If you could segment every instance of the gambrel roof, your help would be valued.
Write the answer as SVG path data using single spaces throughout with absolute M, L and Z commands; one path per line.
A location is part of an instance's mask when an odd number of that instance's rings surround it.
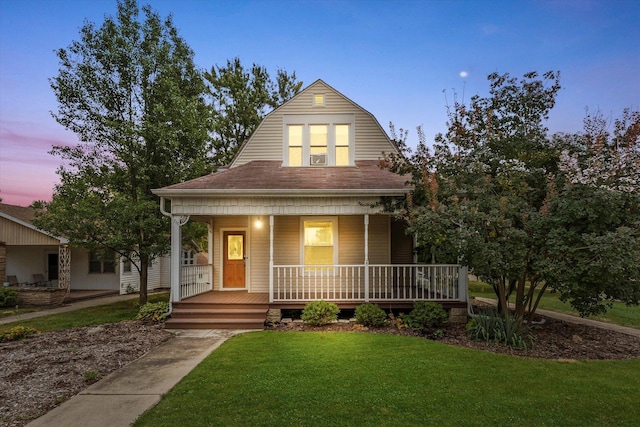
M 228 168 L 206 176 L 154 190 L 155 194 L 165 197 L 200 196 L 223 194 L 230 196 L 253 195 L 301 196 L 306 195 L 371 195 L 388 196 L 406 194 L 410 189 L 407 178 L 398 175 L 381 166 L 384 154 L 398 153 L 397 147 L 389 138 L 373 115 L 321 80 L 317 80 L 288 101 L 268 114 L 246 142 L 242 146 Z M 286 150 L 285 136 L 287 124 L 313 120 L 321 123 L 335 121 L 342 124 L 345 119 L 354 132 L 349 147 L 351 159 L 350 165 L 338 166 L 290 166 L 285 162 Z M 314 99 L 320 93 L 324 101 L 322 105 L 314 105 Z

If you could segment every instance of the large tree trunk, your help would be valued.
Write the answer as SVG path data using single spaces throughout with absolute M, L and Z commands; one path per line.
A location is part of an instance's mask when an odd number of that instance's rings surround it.
M 147 255 L 141 255 L 139 277 L 140 275 L 139 298 L 139 305 L 142 306 L 147 303 L 148 276 L 149 258 Z

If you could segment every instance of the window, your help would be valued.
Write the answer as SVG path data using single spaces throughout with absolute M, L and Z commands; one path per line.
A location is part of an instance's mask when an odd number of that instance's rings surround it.
M 289 162 L 289 166 L 302 166 L 302 139 L 303 125 L 289 125 L 287 130 L 288 134 L 288 142 L 289 150 L 288 154 Z
M 335 125 L 335 166 L 347 166 L 350 164 L 349 155 L 349 137 L 350 125 L 339 124 L 341 125 Z
M 132 269 L 132 264 L 130 260 L 124 260 L 123 263 L 123 273 L 131 273 Z
M 190 250 L 183 250 L 182 253 L 182 265 L 194 265 L 195 263 L 195 255 L 194 251 Z
M 337 260 L 337 219 L 331 217 L 327 218 L 302 218 L 302 237 L 303 235 L 302 263 L 307 266 L 330 265 L 336 264 Z
M 90 252 L 89 257 L 89 273 L 94 273 L 98 274 L 105 273 L 115 273 L 115 251 L 107 251 L 102 258 L 98 253 L 94 252 Z
M 327 165 L 327 158 L 328 140 L 327 125 L 309 125 L 310 147 L 310 165 Z
M 349 114 L 342 115 L 289 115 L 284 117 L 285 128 L 284 133 L 285 137 L 284 148 L 284 165 L 293 167 L 306 166 L 350 166 L 354 164 L 354 116 Z

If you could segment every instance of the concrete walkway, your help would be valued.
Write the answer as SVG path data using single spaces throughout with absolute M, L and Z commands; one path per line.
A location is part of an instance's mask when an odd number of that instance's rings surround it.
M 186 375 L 214 350 L 230 337 L 249 330 L 170 330 L 175 336 L 143 356 L 92 385 L 54 409 L 28 424 L 29 427 L 73 426 L 94 427 L 129 427 L 142 413 L 151 408 Z M 0 319 L 0 325 L 84 308 L 108 304 L 140 297 L 136 294 L 131 294 L 96 298 L 69 303 L 60 307 L 22 314 Z
M 94 384 L 46 414 L 28 424 L 29 427 L 72 426 L 95 427 L 128 427 L 143 413 L 158 403 L 162 396 L 170 390 L 205 358 L 231 336 L 248 331 L 240 330 L 184 330 L 175 332 L 176 336 L 139 359 L 129 364 Z
M 640 337 L 640 329 L 637 329 L 599 321 L 551 311 L 541 309 L 537 309 L 536 313 L 542 316 L 576 324 L 580 324 L 618 332 L 636 337 Z M 497 301 L 489 298 L 476 297 L 476 300 L 491 304 L 497 305 Z

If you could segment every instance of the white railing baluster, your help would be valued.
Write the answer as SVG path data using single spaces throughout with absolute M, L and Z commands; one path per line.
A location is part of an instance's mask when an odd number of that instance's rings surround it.
M 462 290 L 458 286 L 466 286 L 466 280 L 461 279 L 464 269 L 457 265 L 404 264 L 394 265 L 340 265 L 326 266 L 282 265 L 273 267 L 274 291 L 273 300 L 279 302 L 302 302 L 318 299 L 361 302 L 368 300 L 381 301 L 445 300 L 458 301 L 460 297 L 466 295 L 466 289 Z M 184 266 L 182 276 L 181 299 L 211 290 L 211 284 L 209 280 L 209 266 Z M 365 277 L 364 272 L 368 268 L 369 287 L 367 291 L 363 281 Z

